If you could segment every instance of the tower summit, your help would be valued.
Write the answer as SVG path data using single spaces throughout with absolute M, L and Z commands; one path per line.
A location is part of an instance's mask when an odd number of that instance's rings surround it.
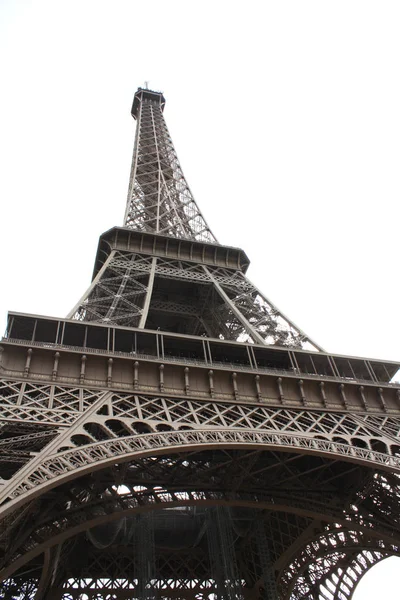
M 134 97 L 132 108 L 132 115 L 137 121 L 137 126 L 124 226 L 129 228 L 187 239 L 215 243 L 216 239 L 199 210 L 184 176 L 163 116 L 165 98 L 161 93 L 139 88 Z
M 143 101 L 147 101 L 152 103 L 156 105 L 159 104 L 161 112 L 165 111 L 164 110 L 165 104 L 165 99 L 164 95 L 160 92 L 153 91 L 147 88 L 138 88 L 137 92 L 135 93 L 134 98 L 132 105 L 131 113 L 135 121 L 138 117 L 140 107 Z
M 247 279 L 248 258 L 243 250 L 219 244 L 199 209 L 184 176 L 164 119 L 165 98 L 161 92 L 138 88 L 131 109 L 137 125 L 124 225 L 101 234 L 91 284 L 66 319 L 10 312 L 0 347 L 0 587 L 3 597 L 31 600 L 207 600 L 212 597 L 222 600 L 350 600 L 359 579 L 374 563 L 391 554 L 399 554 L 400 386 L 394 379 L 400 363 L 327 354 Z

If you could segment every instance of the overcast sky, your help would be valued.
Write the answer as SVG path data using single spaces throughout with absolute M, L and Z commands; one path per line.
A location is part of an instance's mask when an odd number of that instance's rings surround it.
M 0 0 L 0 123 L 2 271 L 0 302 L 1 329 L 5 327 L 7 310 L 64 317 L 89 285 L 99 233 L 123 222 L 134 134 L 130 108 L 135 89 L 147 80 L 151 88 L 164 91 L 167 101 L 165 116 L 187 180 L 211 228 L 221 243 L 244 247 L 252 262 L 248 275 L 265 294 L 326 350 L 339 353 L 400 360 L 398 304 L 400 277 L 398 261 L 400 125 L 400 5 L 398 1 L 309 0 L 181 2 L 176 1 Z M 363 591 L 361 584 L 353 600 L 376 598 L 370 583 Z M 381 598 L 398 598 L 395 590 L 384 592 L 377 576 Z M 390 577 L 385 576 L 386 585 L 393 588 Z

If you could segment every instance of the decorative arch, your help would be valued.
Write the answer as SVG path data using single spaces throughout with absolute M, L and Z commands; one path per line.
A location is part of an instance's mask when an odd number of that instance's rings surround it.
M 281 584 L 281 591 L 284 598 L 314 598 L 313 594 L 318 590 L 317 598 L 326 598 L 330 600 L 351 600 L 356 587 L 366 572 L 383 559 L 391 555 L 399 555 L 400 547 L 395 545 L 376 540 L 359 531 L 327 525 L 325 530 L 310 539 L 303 547 L 300 552 L 296 552 L 281 568 L 279 577 Z
M 377 565 L 381 563 L 389 558 L 394 558 L 398 559 L 399 565 L 400 567 L 400 556 L 397 554 L 393 554 L 389 553 L 387 554 L 375 552 L 373 556 L 368 557 L 368 561 L 369 563 L 367 568 L 362 568 L 362 569 L 351 591 L 351 593 L 348 597 L 349 600 L 352 600 L 354 594 L 358 586 L 366 575 Z
M 38 458 L 33 468 L 21 469 L 21 476 L 15 478 L 16 483 L 13 489 L 4 489 L 3 498 L 7 500 L 0 510 L 0 518 L 32 499 L 68 480 L 72 480 L 90 471 L 95 471 L 117 462 L 129 461 L 142 456 L 153 454 L 157 455 L 186 450 L 194 450 L 220 448 L 255 448 L 259 450 L 279 450 L 285 452 L 295 452 L 303 454 L 313 454 L 330 459 L 334 458 L 388 471 L 400 473 L 400 458 L 369 449 L 361 448 L 342 443 L 289 433 L 270 432 L 231 428 L 219 429 L 215 428 L 168 431 L 101 440 L 76 448 L 48 454 Z
M 66 490 L 71 493 L 71 482 L 96 471 L 119 467 L 125 463 L 147 461 L 147 465 L 156 464 L 156 459 L 163 461 L 166 469 L 174 468 L 171 457 L 180 463 L 185 455 L 196 461 L 196 456 L 209 455 L 209 451 L 218 452 L 225 455 L 230 451 L 246 452 L 250 455 L 272 456 L 279 451 L 283 453 L 276 459 L 278 465 L 285 455 L 290 462 L 296 456 L 302 460 L 307 456 L 317 459 L 322 466 L 337 463 L 328 449 L 324 455 L 314 446 L 314 451 L 299 449 L 299 439 L 289 449 L 288 445 L 267 444 L 261 433 L 226 430 L 168 432 L 140 436 L 134 441 L 140 444 L 132 454 L 127 452 L 128 446 L 126 437 L 112 441 L 120 451 L 111 453 L 109 441 L 80 448 L 91 453 L 85 455 L 76 453 L 70 471 L 50 479 L 51 468 L 45 464 L 47 479 L 37 481 L 36 493 L 40 485 L 40 494 L 36 494 L 37 501 L 43 496 L 46 503 L 46 492 L 58 486 L 57 498 L 59 499 L 53 517 L 44 522 L 41 529 L 35 523 L 31 523 L 32 532 L 26 531 L 24 541 L 31 550 L 21 555 L 16 551 L 14 564 L 2 574 L 6 578 L 14 571 L 50 546 L 60 543 L 85 530 L 132 513 L 182 506 L 224 504 L 289 513 L 346 527 L 351 523 L 352 528 L 376 540 L 393 541 L 393 529 L 377 514 L 372 515 L 356 510 L 344 513 L 342 504 L 333 501 L 335 493 L 308 494 L 300 489 L 296 492 L 279 490 L 272 493 L 267 488 L 263 491 L 245 482 L 243 486 L 236 484 L 221 491 L 221 487 L 193 487 L 190 481 L 180 489 L 176 485 L 172 488 L 148 489 L 144 486 L 120 498 L 119 502 L 115 503 L 115 495 L 105 495 L 99 499 L 86 501 L 65 507 Z M 65 467 L 65 455 L 72 456 L 73 452 L 69 451 L 51 457 L 60 462 L 52 465 Z M 350 471 L 355 461 L 350 458 L 346 462 Z M 364 474 L 369 471 L 370 465 L 366 459 Z M 159 448 L 153 446 L 154 438 L 158 440 Z M 22 507 L 14 513 L 18 520 Z M 167 436 L 172 444 L 167 449 L 166 440 Z M 86 456 L 86 461 L 81 464 L 82 456 Z M 82 484 L 85 490 L 87 476 Z M 257 435 L 257 439 L 246 435 Z M 245 437 L 237 438 L 238 433 Z M 31 493 L 28 498 L 36 497 Z

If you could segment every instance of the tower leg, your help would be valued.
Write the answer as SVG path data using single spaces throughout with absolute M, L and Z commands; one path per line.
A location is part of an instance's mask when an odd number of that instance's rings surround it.
M 49 582 L 51 570 L 51 562 L 52 564 L 51 555 L 51 550 L 49 549 L 44 552 L 44 558 L 42 571 L 41 576 L 39 582 L 38 588 L 34 597 L 34 600 L 43 600 L 45 593 L 47 587 Z
M 256 537 L 257 547 L 261 565 L 263 570 L 262 577 L 263 586 L 261 596 L 262 600 L 279 600 L 276 583 L 275 570 L 271 558 L 268 539 L 265 530 L 264 523 L 261 522 L 256 530 Z
M 59 575 L 59 571 L 60 559 L 62 551 L 62 545 L 59 545 L 54 548 L 47 549 L 44 553 L 44 560 L 42 572 L 36 594 L 33 600 L 51 600 L 55 597 L 55 587 L 57 579 L 57 575 Z
M 239 577 L 234 547 L 234 543 L 229 509 L 225 507 L 216 507 L 207 511 L 207 533 L 212 576 L 216 584 L 218 600 L 236 600 L 243 599 L 243 592 L 241 583 Z
M 152 580 L 155 579 L 155 551 L 154 528 L 154 518 L 153 513 L 139 515 L 136 520 L 134 538 L 135 536 L 135 549 L 138 560 L 138 575 L 137 573 L 138 583 L 137 598 L 140 600 L 151 600 L 154 596 L 154 590 L 152 587 Z

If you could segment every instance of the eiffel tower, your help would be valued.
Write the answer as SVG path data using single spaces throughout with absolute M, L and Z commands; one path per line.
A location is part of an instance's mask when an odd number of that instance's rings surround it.
M 112 228 L 100 236 L 91 284 L 66 319 L 10 312 L 0 355 L 0 572 L 2 597 L 12 600 L 260 600 L 350 600 L 359 580 L 371 566 L 389 555 L 399 555 L 400 385 L 393 382 L 400 363 L 328 354 L 290 320 L 245 277 L 249 262 L 244 250 L 219 244 L 199 209 L 184 176 L 163 116 L 164 94 L 139 87 L 131 110 L 137 126 L 124 226 Z

